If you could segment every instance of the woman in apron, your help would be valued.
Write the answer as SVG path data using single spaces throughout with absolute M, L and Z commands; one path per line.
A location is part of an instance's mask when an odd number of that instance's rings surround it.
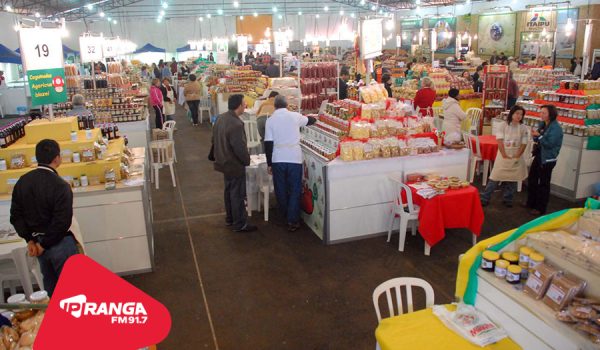
M 483 207 L 488 205 L 492 194 L 500 182 L 502 182 L 503 192 L 503 202 L 506 207 L 512 207 L 513 198 L 517 188 L 518 182 L 523 181 L 527 176 L 527 169 L 523 155 L 529 139 L 527 127 L 522 124 L 525 112 L 522 106 L 514 106 L 510 111 L 507 119 L 506 124 L 502 124 L 496 136 L 499 147 L 489 181 L 484 191 L 481 195 L 481 202 Z
M 169 84 L 171 83 L 170 78 L 163 78 L 163 84 L 161 88 L 164 98 L 164 114 L 167 120 L 174 120 L 174 116 L 176 111 L 176 107 L 177 95 L 174 88 Z

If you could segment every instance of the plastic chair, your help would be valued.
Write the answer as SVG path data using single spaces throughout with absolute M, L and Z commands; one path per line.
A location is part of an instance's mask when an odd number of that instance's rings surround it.
M 151 162 L 151 169 L 155 176 L 150 180 L 154 179 L 156 189 L 159 189 L 159 174 L 158 170 L 162 168 L 163 166 L 168 165 L 170 169 L 173 187 L 176 187 L 176 184 L 173 166 L 174 158 L 174 142 L 171 140 L 159 140 L 155 141 L 151 141 L 149 144 L 150 146 Z
M 247 141 L 247 145 L 248 151 L 261 145 L 259 132 L 258 131 L 257 120 L 244 120 L 244 128 L 246 136 Z
M 162 129 L 163 130 L 168 132 L 168 139 L 174 142 L 174 134 L 176 123 L 176 121 L 169 120 L 171 121 L 168 121 L 164 122 Z M 177 162 L 176 152 L 174 147 L 173 150 L 174 161 Z
M 270 193 L 274 190 L 272 176 L 267 173 L 266 169 L 260 168 L 258 174 L 258 186 L 259 188 L 257 204 L 257 208 L 260 212 L 261 208 L 261 196 L 263 197 L 264 213 L 264 221 L 269 222 L 269 201 Z
M 469 178 L 468 181 L 472 183 L 474 180 L 475 175 L 475 171 L 477 167 L 477 163 L 480 162 L 483 164 L 482 184 L 484 187 L 487 183 L 487 179 L 490 172 L 490 161 L 482 158 L 481 148 L 478 136 L 465 132 L 463 134 L 463 139 L 466 145 L 470 150 L 471 157 L 470 160 Z M 473 149 L 473 145 L 475 145 L 475 149 Z
M 394 183 L 397 197 L 393 200 L 392 209 L 390 215 L 388 227 L 388 233 L 387 242 L 390 242 L 391 236 L 396 218 L 399 218 L 399 242 L 398 251 L 404 251 L 405 240 L 408 223 L 412 220 L 411 227 L 412 235 L 415 236 L 417 232 L 418 217 L 420 208 L 416 205 L 414 205 L 412 198 L 412 193 L 409 187 L 403 183 L 401 178 L 390 176 L 389 179 Z M 406 192 L 406 203 L 404 203 L 402 196 L 402 192 Z M 427 243 L 426 246 L 426 253 L 428 256 L 427 249 Z
M 470 108 L 466 110 L 467 117 L 470 121 L 470 127 L 469 132 L 472 133 L 474 132 L 474 135 L 479 135 L 480 120 L 481 120 L 482 113 L 482 109 L 480 108 Z
M 198 106 L 200 122 L 202 125 L 203 121 L 203 113 L 205 110 L 208 114 L 209 120 L 211 116 L 211 99 L 207 97 L 208 98 L 201 98 L 199 101 L 199 108 Z
M 426 281 L 418 278 L 406 277 L 401 277 L 388 280 L 376 287 L 373 293 L 373 302 L 377 317 L 379 323 L 382 320 L 381 313 L 379 306 L 379 298 L 385 292 L 390 316 L 391 317 L 404 314 L 401 287 L 405 287 L 406 291 L 406 300 L 407 312 L 409 313 L 414 311 L 412 292 L 412 287 L 417 287 L 422 288 L 425 292 L 425 309 L 434 306 L 434 291 L 431 285 Z M 392 297 L 392 290 L 395 290 L 396 304 L 398 308 L 398 314 L 395 313 L 394 304 Z
M 443 128 L 442 127 L 443 107 L 432 107 L 432 111 L 434 119 L 434 124 L 436 128 L 436 129 L 440 130 Z
M 27 247 L 22 247 L 11 250 L 13 251 L 9 254 L 3 255 L 0 259 L 0 302 L 4 302 L 4 289 L 5 283 L 7 283 L 12 295 L 16 293 L 16 287 L 20 285 L 27 296 L 33 293 L 32 275 L 40 289 L 44 288 L 42 275 L 36 259 L 27 255 Z

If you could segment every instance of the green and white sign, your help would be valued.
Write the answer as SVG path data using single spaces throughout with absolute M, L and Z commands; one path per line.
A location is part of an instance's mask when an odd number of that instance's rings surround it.
M 19 33 L 20 45 L 23 64 L 28 76 L 30 93 L 32 98 L 32 105 L 37 106 L 45 104 L 61 103 L 67 101 L 67 96 L 65 84 L 65 77 L 61 33 L 59 29 L 52 29 L 37 27 L 32 28 L 20 28 Z
M 65 73 L 64 68 L 56 68 L 52 69 L 28 70 L 27 73 L 30 91 L 32 99 L 32 105 L 36 106 L 41 105 L 59 103 L 67 101 L 67 95 L 65 85 Z

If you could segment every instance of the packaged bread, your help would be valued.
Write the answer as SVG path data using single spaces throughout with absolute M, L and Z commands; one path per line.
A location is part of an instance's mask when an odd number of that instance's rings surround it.
M 560 275 L 553 278 L 543 299 L 544 303 L 557 311 L 564 309 L 576 295 L 584 290 L 586 282 L 574 276 L 568 275 Z
M 524 287 L 524 292 L 529 295 L 537 299 L 541 299 L 545 294 L 554 276 L 556 276 L 559 272 L 558 270 L 548 264 L 542 263 L 530 271 L 529 275 Z

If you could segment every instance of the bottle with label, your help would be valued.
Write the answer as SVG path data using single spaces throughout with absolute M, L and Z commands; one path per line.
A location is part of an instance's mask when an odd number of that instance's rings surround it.
M 114 135 L 114 139 L 116 139 L 120 137 L 119 135 L 119 131 L 118 126 L 117 124 L 114 124 L 113 131 Z
M 87 176 L 84 174 L 82 174 L 80 178 L 81 182 L 81 186 L 84 187 L 88 186 L 89 183 L 88 180 Z

